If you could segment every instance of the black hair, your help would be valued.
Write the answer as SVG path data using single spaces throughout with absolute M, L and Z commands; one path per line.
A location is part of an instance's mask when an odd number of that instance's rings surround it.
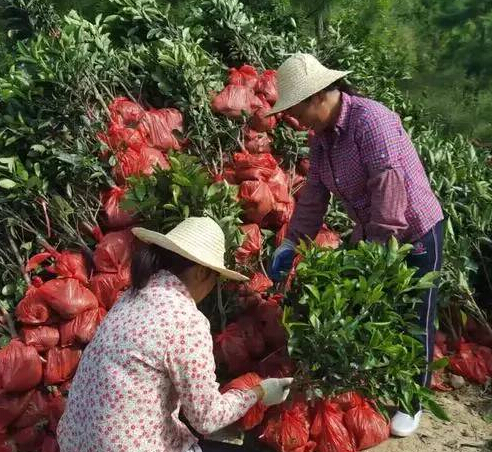
M 363 97 L 364 97 L 355 87 L 342 78 L 336 81 L 327 87 L 322 90 L 326 92 L 337 90 L 352 96 Z
M 167 270 L 177 276 L 181 274 L 189 268 L 198 264 L 171 251 L 165 249 L 153 244 L 144 244 L 136 251 L 132 259 L 131 270 L 132 290 L 138 290 L 144 288 L 147 284 L 151 276 L 161 270 Z

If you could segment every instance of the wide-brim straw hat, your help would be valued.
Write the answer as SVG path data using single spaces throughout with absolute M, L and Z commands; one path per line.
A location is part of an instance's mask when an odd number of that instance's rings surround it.
M 288 58 L 279 68 L 277 72 L 278 99 L 273 108 L 268 111 L 267 115 L 272 115 L 290 108 L 294 106 L 349 74 L 352 71 L 341 71 L 329 69 L 322 65 L 313 55 L 298 53 Z
M 184 220 L 168 233 L 164 234 L 147 229 L 139 227 L 132 228 L 132 232 L 140 240 L 148 244 L 154 244 L 177 254 L 189 260 L 216 271 L 225 278 L 237 281 L 247 281 L 249 278 L 237 272 L 227 269 L 224 262 L 225 246 L 225 236 L 220 226 L 213 219 L 206 217 L 190 217 Z

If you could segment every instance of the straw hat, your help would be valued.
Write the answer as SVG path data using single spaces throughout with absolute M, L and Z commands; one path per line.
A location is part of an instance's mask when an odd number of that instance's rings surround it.
M 340 71 L 328 69 L 319 62 L 313 55 L 299 53 L 290 57 L 281 65 L 277 71 L 277 80 L 279 97 L 273 108 L 267 114 L 272 115 L 287 109 L 297 104 L 342 78 L 352 71 Z
M 139 227 L 132 228 L 133 234 L 139 239 L 148 244 L 154 244 L 177 254 L 199 264 L 216 271 L 226 278 L 238 281 L 248 281 L 247 277 L 234 271 L 226 269 L 224 265 L 225 241 L 224 234 L 220 226 L 213 220 L 207 217 L 189 217 L 179 224 L 167 234 L 163 234 L 143 228 Z

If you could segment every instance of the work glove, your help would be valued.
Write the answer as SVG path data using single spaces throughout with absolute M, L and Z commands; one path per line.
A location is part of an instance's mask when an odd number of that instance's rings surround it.
M 283 280 L 285 276 L 291 269 L 295 254 L 295 244 L 291 241 L 287 239 L 284 239 L 279 247 L 275 251 L 273 255 L 269 273 L 272 280 L 279 282 Z
M 262 403 L 267 406 L 277 405 L 285 401 L 289 394 L 290 390 L 290 386 L 293 382 L 293 378 L 269 378 L 271 379 L 266 379 L 261 382 L 260 385 L 263 389 L 264 395 L 262 399 Z

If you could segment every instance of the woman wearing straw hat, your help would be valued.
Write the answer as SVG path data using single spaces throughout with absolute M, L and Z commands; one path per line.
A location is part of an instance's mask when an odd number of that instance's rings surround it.
M 249 391 L 231 390 L 221 395 L 216 382 L 209 322 L 197 308 L 197 304 L 209 294 L 220 276 L 239 281 L 248 280 L 243 275 L 224 268 L 224 235 L 219 225 L 209 218 L 188 218 L 166 235 L 141 228 L 133 228 L 133 234 L 146 244 L 137 251 L 132 262 L 132 287 L 110 311 L 98 330 L 94 339 L 85 350 L 70 390 L 67 408 L 58 426 L 58 438 L 61 452 L 145 452 L 228 451 L 240 447 L 221 443 L 199 442 L 179 419 L 180 409 L 195 430 L 205 435 L 220 429 L 236 421 L 260 400 L 266 405 L 278 404 L 286 399 L 292 379 L 267 379 Z
M 398 116 L 381 104 L 354 93 L 343 80 L 348 73 L 325 68 L 313 55 L 296 54 L 284 62 L 278 70 L 278 82 L 279 98 L 270 114 L 284 111 L 315 132 L 310 151 L 310 166 L 307 185 L 296 206 L 285 241 L 274 253 L 271 268 L 272 279 L 279 280 L 290 269 L 294 256 L 294 249 L 300 238 L 315 238 L 322 223 L 331 193 L 340 199 L 355 225 L 351 241 L 368 240 L 385 243 L 391 235 L 400 241 L 415 244 L 408 263 L 418 268 L 419 275 L 440 269 L 443 242 L 442 233 L 443 214 L 439 203 L 431 188 L 417 153 Z M 431 289 L 425 295 L 419 310 L 420 325 L 425 332 L 423 339 L 427 363 L 432 361 L 435 329 L 434 324 L 436 312 L 436 289 Z M 418 428 L 421 415 L 420 407 L 417 402 L 415 417 L 399 411 L 392 421 L 392 433 L 398 436 L 408 436 Z M 428 386 L 431 380 L 431 372 L 428 367 L 421 377 L 421 385 Z

